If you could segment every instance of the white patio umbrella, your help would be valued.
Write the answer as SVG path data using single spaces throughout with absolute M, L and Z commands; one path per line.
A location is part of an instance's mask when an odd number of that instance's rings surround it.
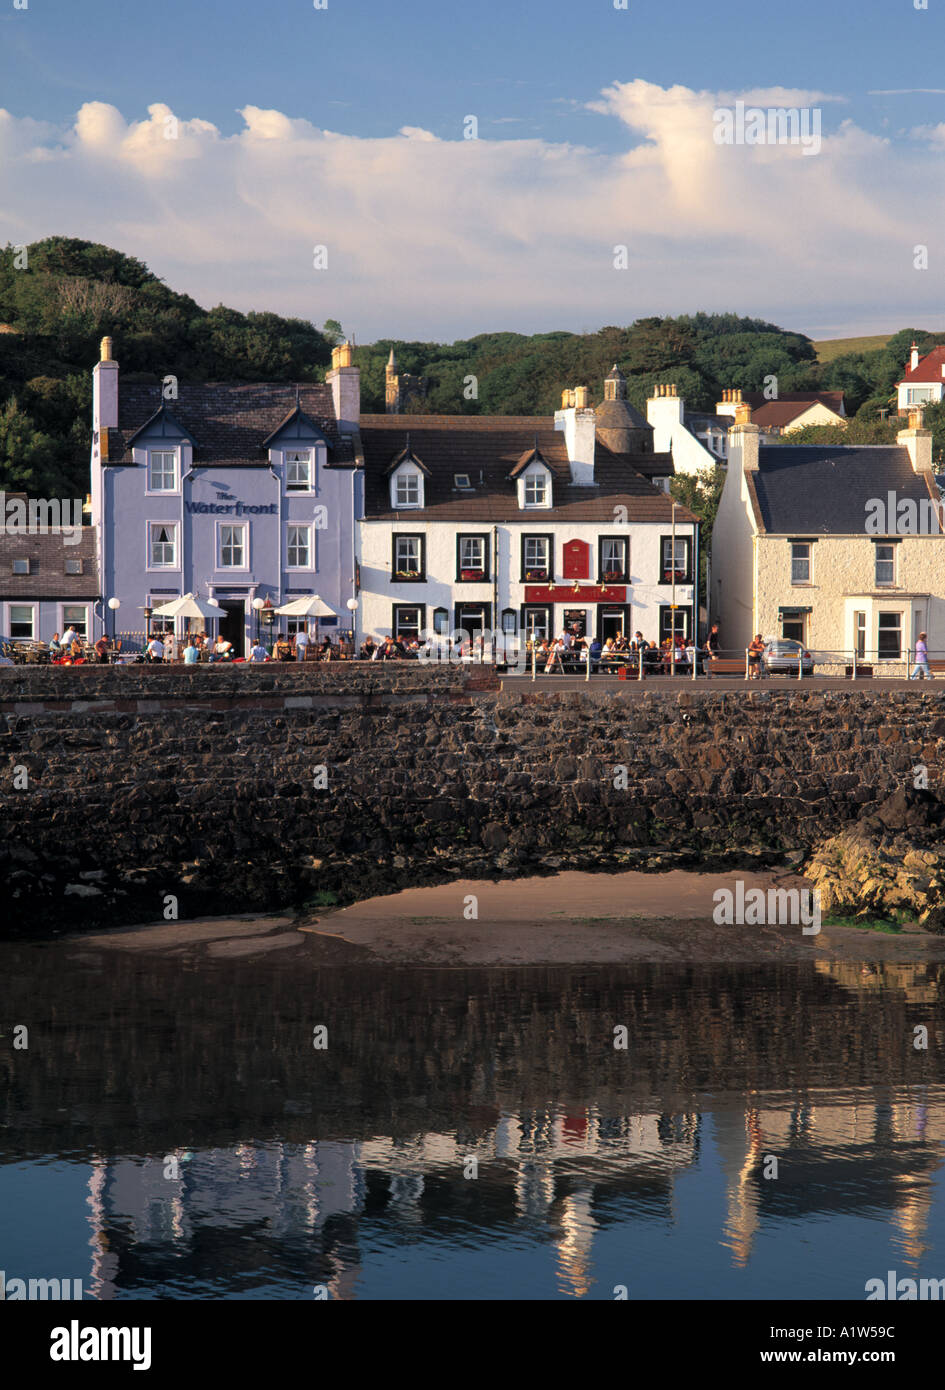
M 203 618 L 217 618 L 225 615 L 225 610 L 218 604 L 211 600 L 202 599 L 196 593 L 189 593 L 152 609 L 152 616 Z
M 337 612 L 317 595 L 310 595 L 301 597 L 275 609 L 276 613 L 287 616 L 304 617 L 338 617 Z
M 275 613 L 289 617 L 315 618 L 316 627 L 316 641 L 318 630 L 318 620 L 323 617 L 338 617 L 337 612 L 317 595 L 303 596 L 277 608 Z

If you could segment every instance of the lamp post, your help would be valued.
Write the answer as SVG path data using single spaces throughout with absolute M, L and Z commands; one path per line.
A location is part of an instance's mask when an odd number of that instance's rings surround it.
M 356 640 L 357 632 L 357 627 L 355 615 L 358 608 L 358 600 L 353 597 L 347 600 L 346 606 L 350 613 L 352 625 L 351 632 L 352 645 L 351 658 L 352 660 L 356 658 L 357 650 L 357 644 Z
M 671 631 L 672 635 L 671 654 L 671 676 L 675 677 L 676 649 L 676 571 L 675 553 L 676 531 L 676 511 L 677 503 L 673 500 L 672 507 L 671 530 L 671 553 L 672 575 L 671 608 Z
M 268 596 L 261 606 L 259 614 L 263 623 L 266 627 L 267 635 L 271 646 L 272 625 L 275 618 L 275 613 L 271 601 Z
M 257 597 L 252 600 L 252 604 L 255 614 L 255 641 L 258 645 L 260 633 L 260 615 L 261 611 L 264 607 L 264 599 Z
M 107 607 L 113 612 L 113 628 L 112 639 L 115 640 L 117 632 L 117 611 L 121 605 L 121 601 L 116 597 L 108 598 Z
M 152 606 L 147 605 L 142 609 L 146 624 L 146 631 L 145 635 L 146 641 L 146 645 L 150 642 L 151 638 L 150 624 L 153 611 Z

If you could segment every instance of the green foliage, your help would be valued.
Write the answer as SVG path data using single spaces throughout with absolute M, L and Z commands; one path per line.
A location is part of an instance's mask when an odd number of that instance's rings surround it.
M 188 296 L 170 290 L 140 262 L 106 246 L 54 236 L 28 247 L 28 268 L 16 269 L 12 245 L 0 250 L 0 486 L 45 495 L 83 496 L 88 490 L 91 413 L 91 369 L 99 355 L 100 338 L 111 335 L 124 379 L 160 381 L 169 372 L 184 380 L 259 380 L 320 381 L 330 358 L 330 341 L 309 322 L 268 313 L 242 313 L 220 306 L 207 312 Z
M 708 558 L 711 552 L 712 532 L 725 481 L 726 471 L 721 465 L 716 464 L 695 474 L 680 474 L 670 480 L 670 491 L 672 498 L 688 507 L 700 520 L 700 573 L 699 578 L 700 602 L 705 603 L 707 599 L 707 574 Z
M 807 426 L 801 429 L 793 430 L 784 436 L 784 442 L 789 444 L 834 445 L 859 445 L 892 444 L 896 443 L 896 436 L 903 422 L 894 417 L 887 420 L 864 418 L 857 414 L 846 426 L 839 425 Z

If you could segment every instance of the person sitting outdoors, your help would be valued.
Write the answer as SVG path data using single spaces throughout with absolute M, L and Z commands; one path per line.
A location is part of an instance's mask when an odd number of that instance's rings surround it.
M 70 624 L 62 635 L 60 644 L 64 655 L 69 654 L 71 646 L 77 635 L 75 630 Z
M 215 662 L 231 660 L 233 656 L 233 644 L 220 633 L 215 642 L 213 650 L 209 658 L 211 662 Z
M 333 655 L 333 647 L 330 637 L 326 634 L 321 643 L 318 652 L 318 656 L 320 660 L 331 660 Z
M 53 661 L 60 659 L 62 655 L 62 648 L 59 633 L 55 632 L 48 645 L 50 660 Z
M 183 659 L 185 664 L 197 664 L 199 661 L 199 650 L 192 636 L 188 636 L 186 642 L 183 653 Z
M 93 645 L 100 663 L 106 663 L 108 659 L 108 654 L 111 644 L 109 638 L 103 634 Z
M 250 651 L 250 662 L 256 663 L 260 662 L 264 662 L 269 659 L 267 650 L 258 637 L 255 642 Z
M 159 635 L 154 635 L 147 644 L 145 655 L 146 660 L 151 663 L 164 661 L 164 646 Z
M 373 659 L 374 654 L 378 647 L 370 636 L 369 636 L 361 646 L 359 652 L 359 659 L 365 660 L 369 660 Z
M 600 660 L 603 648 L 599 638 L 596 635 L 591 641 L 589 647 L 590 659 L 592 672 L 596 672 L 599 668 Z
M 545 667 L 545 673 L 550 674 L 557 670 L 564 674 L 563 656 L 566 649 L 563 636 L 555 640 L 550 649 Z

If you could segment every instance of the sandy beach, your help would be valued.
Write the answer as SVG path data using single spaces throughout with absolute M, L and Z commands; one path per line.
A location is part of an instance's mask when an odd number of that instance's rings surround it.
M 290 960 L 294 966 L 336 964 L 452 966 L 599 965 L 637 963 L 785 962 L 815 959 L 879 961 L 945 960 L 945 939 L 910 926 L 897 934 L 823 923 L 819 934 L 804 934 L 801 925 L 722 926 L 713 921 L 715 889 L 733 887 L 733 875 L 673 871 L 658 875 L 632 871 L 612 876 L 567 872 L 555 876 L 496 882 L 468 880 L 409 890 L 301 919 L 289 915 L 226 917 L 150 924 L 69 938 L 88 947 L 166 955 L 202 955 L 212 959 Z M 805 888 L 805 880 L 791 873 L 741 874 L 746 889 Z

